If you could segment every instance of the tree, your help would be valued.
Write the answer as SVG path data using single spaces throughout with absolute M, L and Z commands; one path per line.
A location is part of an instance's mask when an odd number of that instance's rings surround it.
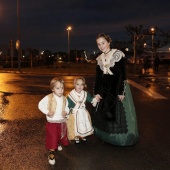
M 129 25 L 125 27 L 129 35 L 133 46 L 134 56 L 134 72 L 136 71 L 137 67 L 137 54 L 140 55 L 142 54 L 144 50 L 148 50 L 152 51 L 152 54 L 156 55 L 156 49 L 164 46 L 168 43 L 170 42 L 170 33 L 168 32 L 166 32 L 161 29 L 157 27 L 153 27 L 155 28 L 152 30 L 149 28 L 143 28 L 143 26 L 142 25 L 136 26 Z M 148 46 L 144 46 L 144 43 L 148 44 L 146 45 Z
M 145 34 L 149 36 L 152 35 L 154 36 L 153 44 L 152 44 L 151 39 L 149 40 L 147 39 L 148 44 L 151 49 L 152 45 L 153 45 L 153 49 L 156 53 L 156 51 L 157 49 L 162 47 L 166 45 L 170 42 L 170 31 L 168 32 L 166 32 L 161 29 L 157 27 L 154 27 L 154 32 L 151 31 L 151 29 L 147 29 Z
M 144 30 L 142 25 L 136 26 L 134 27 L 130 25 L 126 27 L 126 28 L 131 39 L 132 45 L 134 52 L 134 56 L 135 62 L 136 64 L 136 54 L 141 54 L 143 50 L 143 47 L 145 40 L 146 42 L 147 36 L 148 35 L 144 34 Z

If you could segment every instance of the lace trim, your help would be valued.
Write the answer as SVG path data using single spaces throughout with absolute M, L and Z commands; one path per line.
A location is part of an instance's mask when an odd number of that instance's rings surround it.
M 123 94 L 125 97 L 126 85 L 127 81 L 125 79 L 124 82 L 124 87 Z
M 106 63 L 104 60 L 105 56 L 103 52 L 100 56 L 98 56 L 96 60 L 97 60 L 97 64 L 99 65 L 101 70 L 104 72 L 105 72 L 106 68 L 109 70 L 110 70 L 110 67 L 114 67 L 115 63 L 120 61 L 122 57 L 125 57 L 125 54 L 121 51 L 116 49 L 112 49 L 112 54 L 108 61 Z

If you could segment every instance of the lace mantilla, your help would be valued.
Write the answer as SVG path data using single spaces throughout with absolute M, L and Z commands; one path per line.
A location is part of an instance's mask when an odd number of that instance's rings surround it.
M 114 67 L 115 63 L 115 62 L 119 62 L 123 56 L 124 58 L 125 56 L 125 54 L 121 51 L 116 49 L 112 49 L 111 52 L 111 53 L 110 57 L 106 60 L 105 55 L 103 52 L 100 56 L 98 56 L 96 60 L 97 60 L 97 64 L 99 65 L 101 70 L 102 70 L 104 74 L 108 74 L 113 75 L 113 74 L 110 69 L 110 67 Z

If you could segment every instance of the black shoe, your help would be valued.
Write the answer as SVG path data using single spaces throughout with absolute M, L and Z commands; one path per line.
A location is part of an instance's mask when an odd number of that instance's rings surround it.
M 48 160 L 48 161 L 50 165 L 54 165 L 55 163 L 55 151 L 49 151 Z

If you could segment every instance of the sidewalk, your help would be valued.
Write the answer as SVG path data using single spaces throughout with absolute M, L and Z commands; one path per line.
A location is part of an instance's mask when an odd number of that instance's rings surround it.
M 0 66 L 0 73 L 12 73 L 23 74 L 27 73 L 36 74 L 52 74 L 69 75 L 93 75 L 95 74 L 95 70 L 96 66 L 95 64 L 81 63 L 69 63 L 71 64 L 64 65 L 60 65 L 53 67 L 55 66 L 41 66 L 29 68 L 20 68 L 20 70 L 17 68 L 2 68 L 2 66 Z
M 96 64 L 82 63 L 71 63 L 64 66 L 62 65 L 58 65 L 57 67 L 51 66 L 41 66 L 29 68 L 20 68 L 20 70 L 17 68 L 2 68 L 4 67 L 0 66 L 0 73 L 9 73 L 24 74 L 28 74 L 26 73 L 33 74 L 50 74 L 67 75 L 84 75 L 89 76 L 95 75 L 96 68 Z M 152 70 L 154 69 L 150 69 L 148 74 L 141 73 L 133 73 L 128 71 L 128 68 L 127 71 L 127 76 L 143 76 L 147 77 L 154 76 L 170 76 L 170 72 L 164 69 L 159 70 L 161 71 L 155 72 Z

